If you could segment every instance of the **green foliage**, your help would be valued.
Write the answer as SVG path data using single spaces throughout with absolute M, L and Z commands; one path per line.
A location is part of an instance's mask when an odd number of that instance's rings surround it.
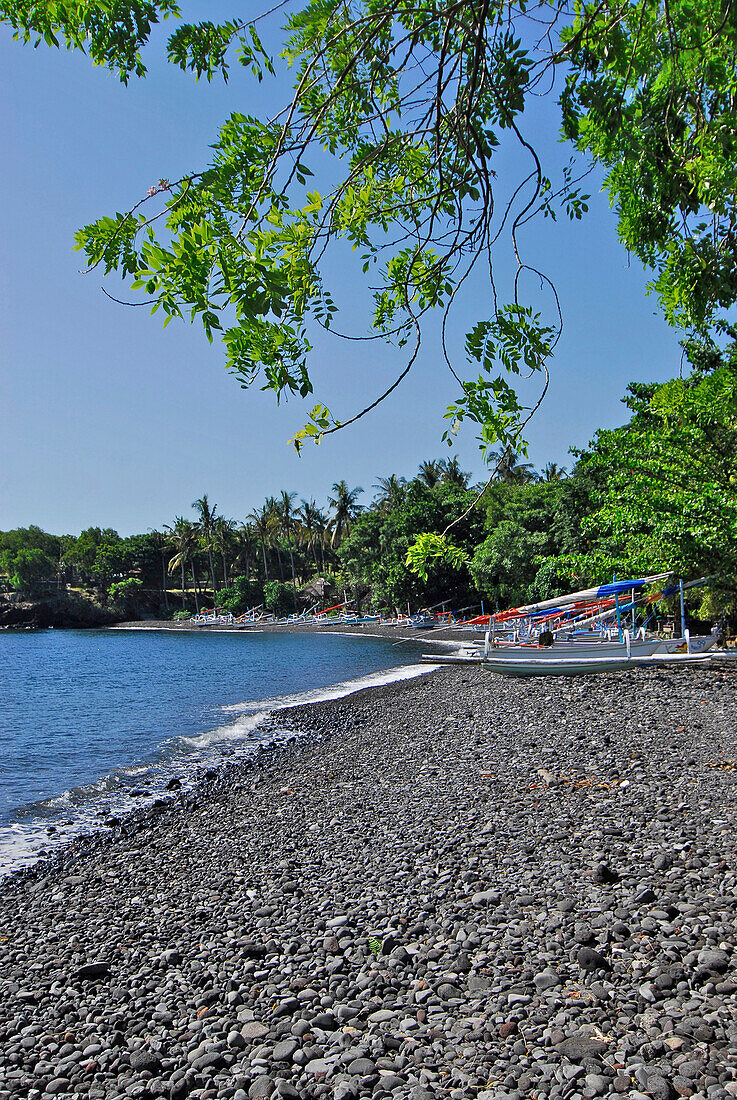
M 39 548 L 20 547 L 16 550 L 7 549 L 0 551 L 0 572 L 7 575 L 10 585 L 19 592 L 34 593 L 41 586 L 42 582 L 53 579 L 57 572 L 58 562 L 43 550 Z
M 617 213 L 620 239 L 655 275 L 653 286 L 670 323 L 700 328 L 711 324 L 719 309 L 730 307 L 737 294 L 737 257 L 734 246 L 737 130 L 734 107 L 737 84 L 737 15 L 731 6 L 708 0 L 643 1 L 622 6 L 613 20 L 611 5 L 583 4 L 564 36 L 571 68 L 562 100 L 565 135 L 607 168 L 605 185 Z
M 47 533 L 37 526 L 26 527 L 0 532 L 0 572 L 6 576 L 10 585 L 19 592 L 34 593 L 45 583 L 52 580 L 57 576 L 62 544 L 62 540 L 58 537 Z
M 152 586 L 158 586 L 161 566 L 160 552 L 155 536 L 150 533 L 121 538 L 115 530 L 92 527 L 81 532 L 78 537 L 67 537 L 64 542 L 62 561 L 64 565 L 72 570 L 83 584 L 107 587 L 115 580 L 125 579 L 123 575 L 135 570 L 140 571 L 146 583 Z
M 138 578 L 128 578 L 123 580 L 114 582 L 109 585 L 108 594 L 113 601 L 123 606 L 133 597 L 137 595 L 143 587 L 143 582 Z
M 141 77 L 146 71 L 139 50 L 147 41 L 154 25 L 162 18 L 179 14 L 178 5 L 171 0 L 87 0 L 66 0 L 54 3 L 25 2 L 19 3 L 15 0 L 0 0 L 0 19 L 14 29 L 14 37 L 37 46 L 42 42 L 49 46 L 58 46 L 63 40 L 68 48 L 88 52 L 93 62 L 118 72 L 122 81 L 126 83 L 131 73 Z
M 278 616 L 284 616 L 294 611 L 294 593 L 292 585 L 281 581 L 274 580 L 266 582 L 264 586 L 264 604 L 267 610 Z
M 426 582 L 429 578 L 429 574 L 441 564 L 445 564 L 452 569 L 459 570 L 468 563 L 469 559 L 467 554 L 448 540 L 445 536 L 432 533 L 424 533 L 419 535 L 415 541 L 407 550 L 405 561 L 406 565 L 422 580 Z
M 191 617 L 191 613 L 188 611 L 182 609 L 175 611 L 171 617 L 173 621 L 188 621 Z
M 218 593 L 218 605 L 228 611 L 237 616 L 241 615 L 248 609 L 262 603 L 264 599 L 264 592 L 262 586 L 256 581 L 248 579 L 244 576 L 236 576 L 230 586 Z
M 0 531 L 0 551 L 7 550 L 15 552 L 21 549 L 37 549 L 41 550 L 50 557 L 58 561 L 61 553 L 62 541 L 59 537 L 48 533 L 37 526 L 32 525 L 27 528 L 18 528 L 6 531 Z
M 585 554 L 571 556 L 570 565 L 600 572 L 636 573 L 672 569 L 679 575 L 712 574 L 722 578 L 728 589 L 734 587 L 737 574 L 737 367 L 733 361 L 734 345 L 720 366 L 660 385 L 630 385 L 626 402 L 635 414 L 623 428 L 598 432 L 589 453 L 580 460 L 584 471 L 592 470 L 602 478 L 594 499 L 598 507 L 583 523 L 591 548 Z
M 436 538 L 474 501 L 475 494 L 452 482 L 438 481 L 431 489 L 419 479 L 414 479 L 393 508 L 367 511 L 357 517 L 349 536 L 341 542 L 338 551 L 344 570 L 354 583 L 373 591 L 375 603 L 381 606 L 402 607 L 409 601 L 415 604 L 433 604 L 445 599 L 454 601 L 458 607 L 477 600 L 465 570 L 459 571 L 462 556 L 470 556 L 483 531 L 483 511 L 475 508 L 453 530 L 453 545 L 450 555 L 440 554 L 434 554 L 428 564 L 426 581 L 407 567 L 407 553 L 422 535 L 425 544 L 437 546 Z
M 271 35 L 281 38 L 281 61 L 292 70 L 292 104 L 267 121 L 236 111 L 222 124 L 209 165 L 174 182 L 162 179 L 126 212 L 100 218 L 80 230 L 76 240 L 92 267 L 118 272 L 152 300 L 152 311 L 201 323 L 208 340 L 222 339 L 227 367 L 245 387 L 257 382 L 278 396 L 311 394 L 311 331 L 331 328 L 339 308 L 325 282 L 325 258 L 337 244 L 350 250 L 370 282 L 373 297 L 366 319 L 370 337 L 394 344 L 400 366 L 395 381 L 360 413 L 339 418 L 321 401 L 293 440 L 298 447 L 352 422 L 394 389 L 416 361 L 428 312 L 448 313 L 472 269 L 487 269 L 492 310 L 469 327 L 465 358 L 481 372 L 465 370 L 452 348 L 442 347 L 459 380 L 460 393 L 448 410 L 448 443 L 463 421 L 474 424 L 484 454 L 497 443 L 524 453 L 524 427 L 538 404 L 519 395 L 519 372 L 543 376 L 562 327 L 552 283 L 523 252 L 520 231 L 534 216 L 580 220 L 589 208 L 580 180 L 590 165 L 602 165 L 622 244 L 653 271 L 652 287 L 669 322 L 706 331 L 737 299 L 736 192 L 737 174 L 737 8 L 714 0 L 573 0 L 406 6 L 369 0 L 341 6 L 329 0 L 302 0 Z M 173 0 L 69 0 L 56 4 L 0 2 L 0 17 L 24 40 L 81 49 L 125 78 L 146 72 L 140 53 L 158 19 L 180 14 Z M 259 81 L 274 68 L 251 21 L 178 23 L 167 43 L 170 62 L 196 77 L 228 76 L 233 58 Z M 526 105 L 539 94 L 559 97 L 563 134 L 578 154 L 554 182 L 534 148 Z M 497 285 L 496 251 L 505 236 L 517 266 L 506 288 Z M 530 159 L 515 179 L 496 165 L 509 144 Z M 311 166 L 333 157 L 324 194 L 310 184 Z

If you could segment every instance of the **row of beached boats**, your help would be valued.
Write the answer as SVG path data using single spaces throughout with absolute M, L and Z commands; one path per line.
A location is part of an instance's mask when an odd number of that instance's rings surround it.
M 356 625 L 377 624 L 426 629 L 445 624 L 445 620 L 426 610 L 415 614 L 399 615 L 388 617 L 362 614 L 349 608 L 344 602 L 332 607 L 318 611 L 316 606 L 302 612 L 282 617 L 278 617 L 265 611 L 262 605 L 252 609 L 237 617 L 230 613 L 216 609 L 202 611 L 190 617 L 189 622 L 195 626 L 221 626 L 246 627 L 258 624 L 283 625 L 287 626 L 305 624 L 322 626 L 329 625 Z
M 681 625 L 685 622 L 683 595 L 685 589 L 703 582 L 704 578 L 687 584 L 667 585 L 653 593 L 652 586 L 668 580 L 668 573 L 610 583 L 552 599 L 507 610 L 490 616 L 484 640 L 463 647 L 454 655 L 426 654 L 423 659 L 437 663 L 481 663 L 486 670 L 508 676 L 577 675 L 661 666 L 699 664 L 709 660 L 710 653 L 717 641 L 716 633 L 693 637 L 685 628 L 677 637 L 662 637 L 649 628 L 655 615 L 655 606 L 665 597 L 679 593 L 681 600 Z

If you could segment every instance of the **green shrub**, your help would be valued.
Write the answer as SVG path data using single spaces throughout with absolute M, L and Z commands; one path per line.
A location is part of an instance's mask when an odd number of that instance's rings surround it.
M 246 610 L 262 603 L 264 598 L 261 586 L 257 581 L 246 579 L 243 575 L 235 578 L 231 586 L 218 593 L 218 605 L 236 616 L 243 614 Z
M 264 587 L 264 599 L 265 607 L 274 614 L 278 616 L 286 615 L 294 611 L 294 592 L 291 584 L 279 581 L 268 581 Z

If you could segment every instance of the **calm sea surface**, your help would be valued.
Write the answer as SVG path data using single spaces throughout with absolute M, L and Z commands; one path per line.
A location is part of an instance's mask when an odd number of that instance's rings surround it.
M 27 864 L 70 837 L 99 826 L 105 818 L 159 797 L 174 776 L 186 787 L 202 770 L 228 757 L 248 755 L 267 736 L 258 727 L 273 709 L 312 699 L 336 697 L 356 687 L 417 673 L 410 665 L 422 647 L 409 643 L 395 645 L 388 639 L 329 634 L 222 633 L 115 631 L 48 631 L 0 634 L 0 874 Z

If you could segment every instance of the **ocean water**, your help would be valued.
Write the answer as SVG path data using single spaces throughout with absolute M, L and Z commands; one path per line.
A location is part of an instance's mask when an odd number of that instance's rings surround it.
M 11 632 L 0 635 L 0 875 L 28 866 L 72 837 L 103 827 L 105 818 L 122 815 L 161 796 L 174 776 L 187 788 L 207 769 L 225 760 L 247 756 L 274 733 L 262 729 L 265 719 L 276 709 L 306 701 L 338 697 L 358 688 L 418 674 L 427 667 L 413 664 L 424 644 L 393 644 L 391 639 L 340 634 L 151 631 L 130 630 Z

